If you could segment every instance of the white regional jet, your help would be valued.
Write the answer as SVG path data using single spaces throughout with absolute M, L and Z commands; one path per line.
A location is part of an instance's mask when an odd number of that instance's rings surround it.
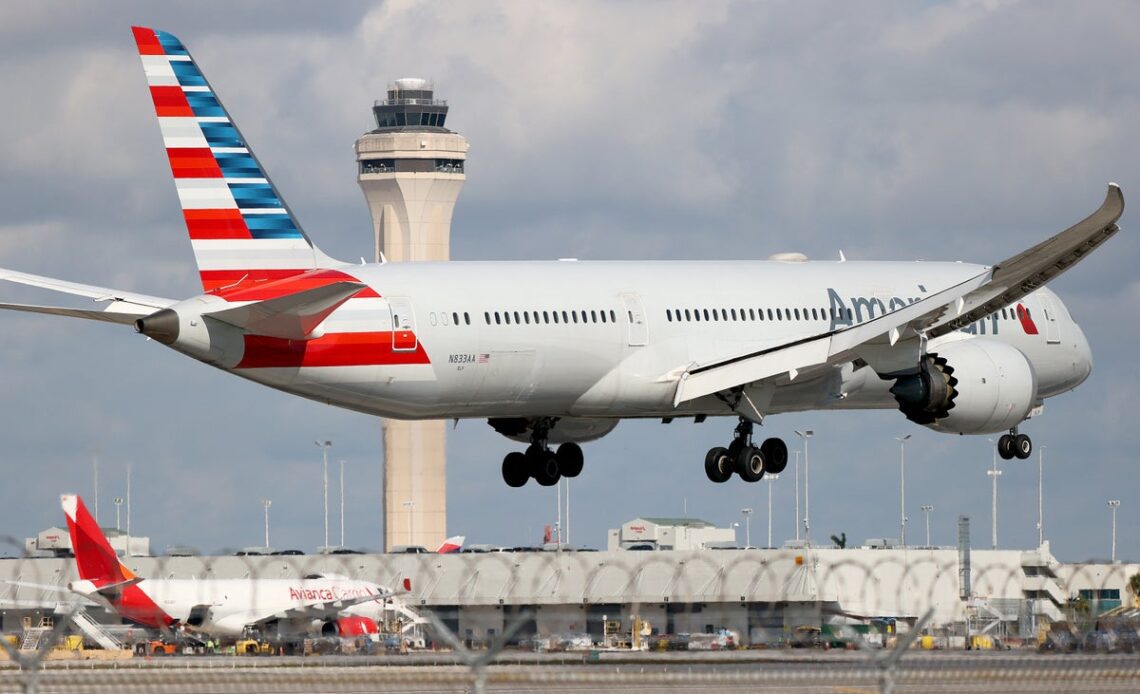
M 1002 434 L 997 445 L 1003 458 L 1030 456 L 1031 440 L 1017 429 L 1044 401 L 1084 382 L 1092 367 L 1087 338 L 1047 283 L 1117 232 L 1124 204 L 1120 188 L 1110 183 L 1103 205 L 1081 222 L 1021 253 L 992 265 L 944 262 L 811 262 L 796 253 L 764 261 L 670 262 L 465 262 L 349 265 L 327 257 L 306 236 L 182 43 L 165 31 L 134 29 L 202 282 L 203 294 L 184 300 L 165 299 L 2 270 L 2 279 L 92 298 L 106 306 L 88 310 L 7 304 L 2 307 L 130 324 L 139 332 L 195 359 L 277 389 L 350 409 L 391 418 L 485 418 L 497 431 L 530 447 L 505 455 L 501 474 L 508 485 L 522 486 L 531 478 L 547 486 L 580 473 L 584 459 L 579 443 L 604 436 L 623 418 L 734 417 L 740 421 L 727 445 L 710 448 L 704 462 L 708 479 L 723 483 L 735 473 L 750 483 L 785 468 L 788 448 L 779 437 L 753 443 L 753 428 L 771 414 L 818 409 L 896 409 L 915 424 L 950 434 Z
M 104 607 L 137 624 L 153 628 L 181 628 L 225 638 L 239 637 L 250 627 L 273 639 L 319 632 L 326 635 L 357 636 L 376 633 L 386 603 L 393 595 L 392 591 L 376 583 L 329 574 L 313 575 L 300 579 L 141 579 L 122 564 L 98 525 L 77 495 L 62 495 L 61 504 L 66 515 L 79 579 L 67 584 L 67 589 Z M 409 580 L 404 579 L 404 590 L 410 590 Z

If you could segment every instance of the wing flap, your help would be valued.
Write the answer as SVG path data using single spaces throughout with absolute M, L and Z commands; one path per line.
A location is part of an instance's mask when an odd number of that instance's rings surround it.
M 862 344 L 895 333 L 918 332 L 932 317 L 941 315 L 945 307 L 985 283 L 991 274 L 987 271 L 958 284 L 895 311 L 863 323 L 829 332 L 795 342 L 690 368 L 682 375 L 674 396 L 674 405 L 725 390 L 784 374 L 793 379 L 799 371 L 815 366 L 854 359 L 853 349 Z
M 329 284 L 271 299 L 250 303 L 203 314 L 208 317 L 242 329 L 248 333 L 294 340 L 307 340 L 318 336 L 312 333 L 334 310 L 367 286 L 363 283 L 350 281 L 337 281 Z

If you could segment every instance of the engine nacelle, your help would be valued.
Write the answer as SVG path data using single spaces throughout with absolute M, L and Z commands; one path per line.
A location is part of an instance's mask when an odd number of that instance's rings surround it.
M 322 636 L 337 636 L 344 637 L 365 636 L 378 633 L 378 623 L 368 617 L 347 615 L 323 624 L 321 631 Z
M 900 377 L 891 389 L 900 409 L 911 421 L 945 433 L 972 434 L 995 433 L 1008 430 L 1023 421 L 1037 401 L 1037 376 L 1032 366 L 1021 351 L 1005 343 L 980 338 L 950 342 L 939 346 L 937 351 L 924 355 L 917 374 Z

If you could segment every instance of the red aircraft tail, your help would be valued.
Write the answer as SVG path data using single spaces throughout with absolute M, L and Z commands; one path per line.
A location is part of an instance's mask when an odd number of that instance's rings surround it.
M 81 498 L 76 495 L 61 495 L 61 504 L 66 516 L 79 577 L 84 580 L 89 580 L 97 584 L 104 582 L 116 584 L 135 578 L 134 574 L 121 563 L 100 527 L 88 511 Z

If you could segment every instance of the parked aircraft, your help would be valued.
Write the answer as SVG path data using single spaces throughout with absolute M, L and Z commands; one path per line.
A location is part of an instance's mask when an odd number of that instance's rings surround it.
M 122 563 L 78 495 L 63 495 L 60 500 L 67 519 L 79 579 L 69 583 L 66 589 L 140 625 L 153 628 L 180 628 L 224 638 L 235 638 L 254 628 L 266 637 L 284 637 L 314 633 L 329 635 L 352 636 L 376 633 L 387 602 L 394 592 L 376 583 L 329 574 L 314 574 L 298 579 L 259 578 L 241 579 L 172 579 L 139 577 Z M 410 590 L 410 580 L 404 579 L 404 591 Z
M 479 262 L 348 264 L 327 257 L 308 238 L 182 42 L 167 32 L 135 27 L 135 34 L 200 275 L 203 293 L 180 301 L 1 270 L 2 279 L 91 298 L 106 305 L 101 310 L 5 304 L 1 307 L 131 324 L 140 333 L 207 364 L 283 391 L 350 409 L 391 418 L 485 418 L 497 432 L 529 445 L 503 458 L 501 475 L 510 486 L 523 486 L 531 477 L 546 487 L 583 470 L 582 443 L 606 435 L 622 418 L 733 418 L 738 421 L 727 443 L 710 448 L 703 462 L 709 480 L 723 483 L 735 473 L 751 483 L 787 464 L 787 445 L 777 436 L 754 442 L 754 427 L 773 414 L 820 409 L 892 409 L 919 425 L 951 434 L 1001 434 L 997 445 L 1002 458 L 1029 457 L 1033 443 L 1018 427 L 1050 398 L 1073 389 L 1087 378 L 1093 365 L 1087 339 L 1060 299 L 1045 285 L 1116 233 L 1124 205 L 1120 187 L 1110 183 L 1103 205 L 1085 220 L 1013 257 L 988 265 L 951 262 L 810 262 L 797 253 L 764 261 L 644 262 Z

